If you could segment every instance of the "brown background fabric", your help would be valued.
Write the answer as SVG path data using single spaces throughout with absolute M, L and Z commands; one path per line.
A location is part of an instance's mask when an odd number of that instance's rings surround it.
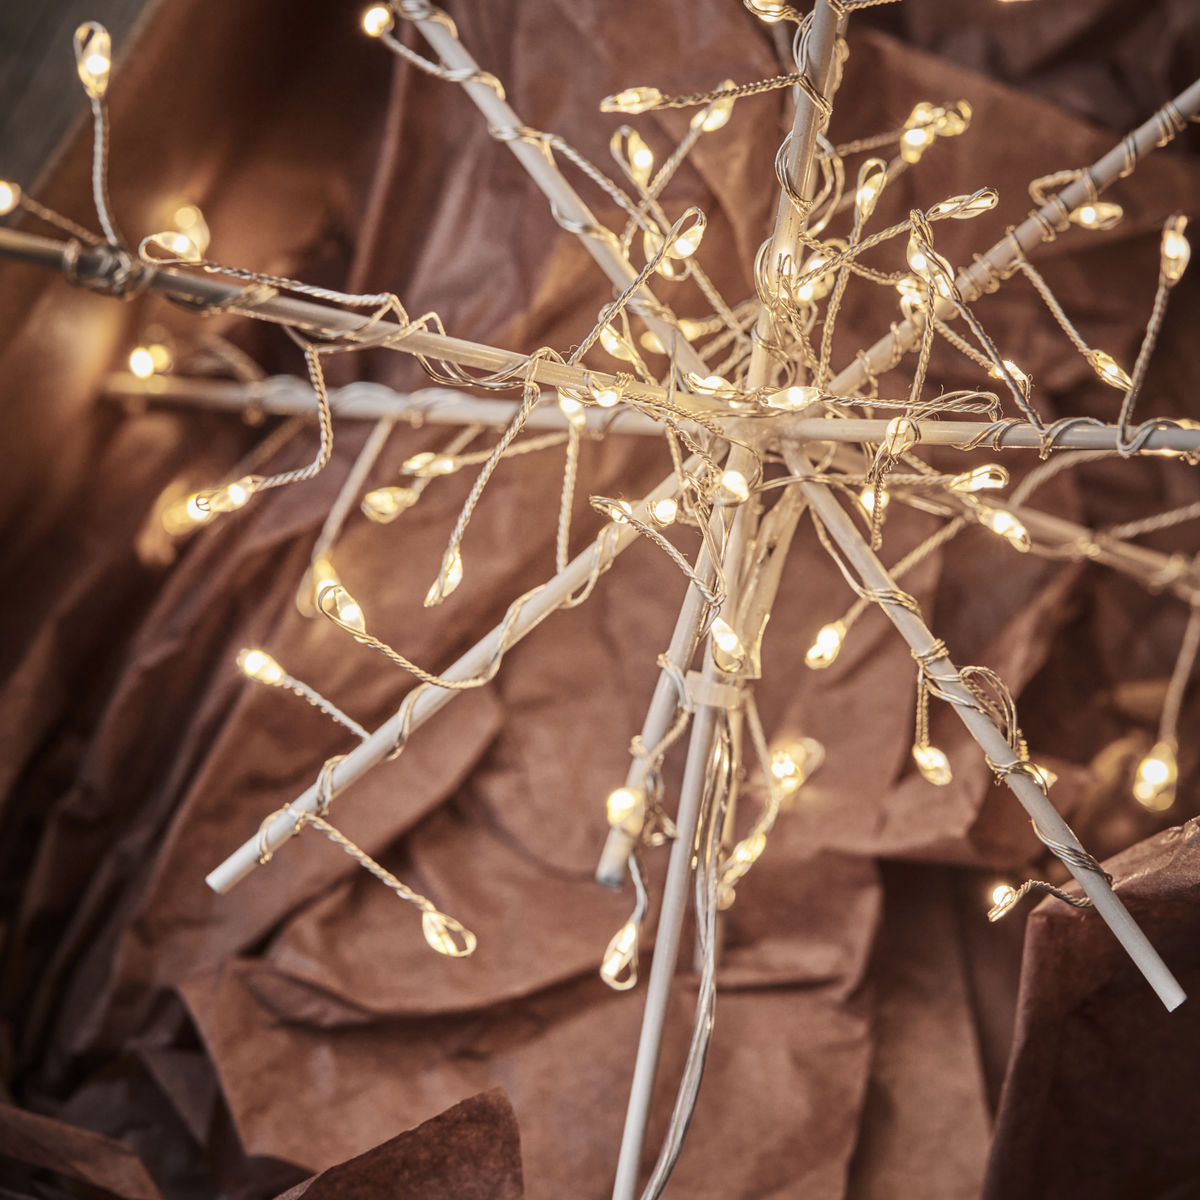
M 332 464 L 316 481 L 266 494 L 185 541 L 169 564 L 138 557 L 138 537 L 163 489 L 211 484 L 264 436 L 264 429 L 202 410 L 121 407 L 102 388 L 148 324 L 167 324 L 182 348 L 203 333 L 225 334 L 272 372 L 301 372 L 300 352 L 278 329 L 174 310 L 150 296 L 123 304 L 8 262 L 0 265 L 0 369 L 6 425 L 1 445 L 0 892 L 2 899 L 0 1195 L 222 1196 L 603 1197 L 611 1186 L 644 994 L 607 991 L 595 970 L 631 899 L 593 884 L 606 792 L 623 778 L 685 582 L 651 545 L 627 551 L 584 607 L 555 616 L 510 653 L 495 684 L 463 696 L 336 802 L 334 818 L 348 835 L 480 935 L 472 959 L 441 960 L 424 945 L 415 914 L 311 829 L 226 897 L 209 892 L 202 876 L 349 745 L 342 731 L 292 697 L 245 682 L 233 666 L 239 647 L 259 644 L 371 729 L 395 709 L 409 680 L 292 603 L 316 533 L 368 430 L 340 421 Z M 829 754 L 728 912 L 714 1038 L 692 1130 L 669 1194 L 695 1198 L 1200 1196 L 1197 998 L 1168 1017 L 1097 918 L 1051 901 L 988 926 L 986 897 L 997 878 L 1063 878 L 948 712 L 934 712 L 933 737 L 954 763 L 954 784 L 937 792 L 911 770 L 913 662 L 878 612 L 866 614 L 829 672 L 798 665 L 814 632 L 852 600 L 809 529 L 799 533 L 767 637 L 758 699 L 770 736 L 816 736 Z M 395 290 L 413 315 L 435 309 L 453 334 L 524 350 L 577 345 L 611 291 L 457 88 L 417 73 L 359 33 L 357 4 L 161 4 L 134 44 L 119 47 L 112 89 L 112 202 L 131 239 L 164 227 L 181 198 L 202 206 L 218 261 L 357 291 Z M 924 563 L 906 582 L 957 659 L 996 668 L 1014 690 L 1034 757 L 1060 774 L 1054 797 L 1186 987 L 1198 993 L 1196 696 L 1183 706 L 1177 807 L 1157 817 L 1133 805 L 1127 780 L 1152 736 L 1186 612 L 1102 568 L 1016 555 L 976 528 Z M 998 211 L 938 234 L 938 247 L 958 262 L 1026 214 L 1029 178 L 1089 162 L 1200 72 L 1200 15 L 1189 2 L 905 3 L 856 16 L 831 135 L 839 141 L 897 127 L 917 101 L 971 100 L 971 134 L 939 144 L 884 196 L 879 221 L 987 184 L 1001 193 Z M 616 120 L 597 114 L 600 97 L 636 83 L 684 93 L 778 71 L 775 36 L 736 4 L 508 2 L 451 7 L 465 42 L 530 126 L 556 131 L 601 164 Z M 560 460 L 554 450 L 507 462 L 488 489 L 464 542 L 465 583 L 441 609 L 421 607 L 471 477 L 442 479 L 394 526 L 349 519 L 335 561 L 378 635 L 431 669 L 447 665 L 552 569 Z M 1038 261 L 1089 341 L 1131 364 L 1154 291 L 1160 223 L 1172 211 L 1200 214 L 1196 129 L 1115 189 L 1128 217 L 1112 234 L 1064 234 Z M 703 139 L 667 195 L 670 213 L 699 203 L 710 217 L 702 261 L 731 300 L 751 294 L 750 265 L 776 205 L 772 161 L 789 116 L 784 93 L 744 101 L 726 130 Z M 1117 393 L 1098 384 L 1020 280 L 977 305 L 998 346 L 1033 376 L 1044 414 L 1116 416 Z M 1099 526 L 1198 499 L 1194 467 L 1157 459 L 1083 466 L 1038 493 L 1047 508 Z M 1195 276 L 1178 287 L 1139 412 L 1198 418 Z M 574 547 L 599 528 L 586 494 L 637 496 L 670 468 L 662 446 L 616 437 L 585 445 Z M 690 1030 L 695 979 L 685 968 L 675 982 L 649 1144 L 661 1139 Z M 43 201 L 88 223 L 90 143 L 82 128 L 43 185 Z M 421 387 L 423 376 L 405 355 L 374 352 L 330 361 L 329 378 Z M 850 293 L 837 340 L 839 361 L 886 330 L 892 312 L 866 287 Z M 398 427 L 370 476 L 394 483 L 407 456 L 445 443 L 444 430 Z M 926 513 L 891 514 L 883 557 L 893 562 L 937 527 Z M 660 156 L 686 128 L 686 112 L 635 121 Z M 971 387 L 979 373 L 939 349 L 929 386 Z M 272 469 L 303 465 L 316 443 L 310 427 L 279 450 Z M 1193 526 L 1146 539 L 1160 549 L 1195 552 Z M 655 895 L 665 866 L 662 852 L 647 857 Z M 1005 452 L 1015 477 L 1034 460 Z M 601 220 L 617 214 L 584 188 Z

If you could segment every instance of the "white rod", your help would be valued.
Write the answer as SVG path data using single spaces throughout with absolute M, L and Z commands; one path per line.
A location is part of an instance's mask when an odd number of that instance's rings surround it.
M 174 406 L 193 406 L 235 413 L 252 407 L 268 414 L 316 416 L 314 393 L 307 381 L 293 376 L 275 376 L 256 384 L 180 376 L 156 375 L 143 379 L 128 373 L 110 374 L 106 386 L 108 396 L 144 399 Z M 482 425 L 505 429 L 521 406 L 515 401 L 472 397 L 448 388 L 428 388 L 402 394 L 378 382 L 358 381 L 329 391 L 329 401 L 335 417 L 376 421 L 387 418 L 408 421 L 414 424 Z M 600 434 L 608 432 L 661 435 L 663 424 L 625 404 L 611 409 L 590 406 L 582 410 L 588 433 Z M 526 421 L 528 427 L 566 432 L 570 425 L 557 404 L 535 407 Z
M 1187 996 L 1102 875 L 1065 863 L 1168 1010 L 1174 1010 Z M 890 593 L 897 590 L 895 582 L 864 541 L 848 515 L 825 485 L 813 481 L 799 484 L 817 515 L 867 589 Z M 957 669 L 948 657 L 936 659 L 928 671 L 941 689 L 965 702 L 950 705 L 989 759 L 1002 768 L 1013 765 L 1018 758 L 998 728 L 986 716 L 967 706 L 975 702 L 961 681 Z M 1009 774 L 1004 781 L 1044 834 L 1062 844 L 1081 850 L 1081 844 L 1039 786 L 1022 774 Z M 897 605 L 885 603 L 879 605 L 917 656 L 930 653 L 935 639 L 921 617 Z M 787 465 L 799 475 L 811 470 L 811 464 L 802 450 L 791 450 Z
M 575 594 L 588 581 L 607 542 L 612 558 L 628 547 L 639 534 L 629 523 L 611 526 L 549 582 L 524 605 L 505 639 L 501 622 L 442 673 L 444 678 L 460 682 L 485 672 L 500 647 L 514 645 Z M 391 754 L 403 730 L 403 706 L 336 765 L 331 775 L 332 791 L 335 796 Z M 205 878 L 212 890 L 226 893 L 259 865 L 260 837 L 250 838 Z M 319 789 L 315 783 L 289 805 L 291 811 L 274 816 L 264 831 L 265 847 L 272 852 L 294 835 L 296 818 L 302 813 L 317 810 Z M 413 705 L 408 727 L 410 734 L 457 695 L 458 691 L 430 686 L 423 689 Z M 634 510 L 642 518 L 653 501 L 676 494 L 678 483 L 673 473 Z

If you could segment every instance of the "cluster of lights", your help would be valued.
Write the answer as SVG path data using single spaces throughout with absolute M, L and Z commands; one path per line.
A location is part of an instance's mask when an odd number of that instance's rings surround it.
M 938 137 L 958 136 L 966 131 L 970 124 L 972 113 L 970 105 L 963 99 L 952 105 L 938 106 L 923 101 L 917 104 L 906 119 L 900 141 L 901 158 L 908 164 L 916 164 Z

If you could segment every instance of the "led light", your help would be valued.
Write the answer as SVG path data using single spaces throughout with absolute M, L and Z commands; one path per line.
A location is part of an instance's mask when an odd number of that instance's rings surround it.
M 268 685 L 276 685 L 283 679 L 285 673 L 274 658 L 260 649 L 243 649 L 238 654 L 236 659 L 237 665 L 242 672 L 249 677 Z
M 997 464 L 986 464 L 954 477 L 949 486 L 953 491 L 971 493 L 982 490 L 1001 489 L 1009 484 L 1009 474 L 1005 468 Z
M 415 504 L 419 498 L 419 493 L 410 487 L 389 486 L 366 492 L 361 502 L 361 511 L 372 521 L 382 524 L 389 523 Z
M 394 24 L 394 19 L 390 8 L 382 5 L 377 5 L 371 7 L 364 12 L 362 19 L 362 28 L 368 36 L 379 37 L 386 32 L 390 32 Z
M 658 256 L 663 249 L 664 239 L 660 234 L 650 229 L 644 229 L 642 236 L 643 252 L 647 262 Z M 668 253 L 655 265 L 655 272 L 666 278 L 672 279 L 680 277 L 685 271 L 678 265 Z
M 821 765 L 825 756 L 824 747 L 813 738 L 803 738 L 773 752 L 770 763 L 770 773 L 777 789 L 786 797 L 793 795 Z
M 666 350 L 658 336 L 653 330 L 646 330 L 640 336 L 639 341 L 643 348 L 652 353 L 657 354 L 665 354 Z
M 1008 511 L 999 509 L 984 509 L 980 515 L 981 522 L 992 531 L 1005 539 L 1016 549 L 1021 552 L 1028 552 L 1031 547 L 1031 540 L 1028 531 L 1020 521 Z
M 832 240 L 827 245 L 828 249 L 813 254 L 797 272 L 788 272 L 794 279 L 806 281 L 793 286 L 792 291 L 796 298 L 802 302 L 808 302 L 825 297 L 832 289 L 836 281 L 836 273 L 832 271 L 820 273 L 833 256 L 846 250 L 846 243 Z
M 578 430 L 586 426 L 586 415 L 583 403 L 579 399 L 562 392 L 558 392 L 558 406 L 569 424 Z
M 863 220 L 871 215 L 888 180 L 887 165 L 881 158 L 871 158 L 866 161 L 859 170 L 858 185 L 855 195 L 855 204 Z
M 192 494 L 178 501 L 168 504 L 162 509 L 160 518 L 163 529 L 170 537 L 182 537 L 199 527 L 215 519 L 216 513 L 209 509 L 202 507 L 196 494 Z
M 1031 385 L 1030 377 L 1014 362 L 1008 359 L 1002 359 L 1003 366 L 1009 377 L 1023 395 L 1028 396 Z M 994 363 L 989 369 L 989 375 L 993 378 L 1003 380 L 1005 375 Z
M 686 259 L 694 254 L 699 247 L 707 225 L 707 217 L 698 209 L 691 209 L 692 217 L 691 222 L 669 238 L 667 245 L 667 256 L 677 260 Z
M 355 635 L 366 633 L 365 616 L 360 606 L 346 588 L 339 584 L 331 583 L 321 588 L 318 593 L 317 605 L 323 613 L 340 626 Z
M 166 231 L 151 235 L 143 240 L 142 247 L 150 246 L 162 251 L 168 256 L 166 260 L 158 259 L 158 261 L 202 262 L 202 254 L 200 250 L 190 238 L 180 231 Z
M 722 617 L 717 617 L 713 622 L 711 629 L 713 659 L 719 669 L 728 673 L 735 673 L 745 663 L 746 651 L 741 640 L 731 626 Z
M 21 197 L 21 189 L 14 183 L 4 180 L 0 180 L 0 216 L 8 215 L 19 205 Z
M 252 477 L 246 476 L 223 487 L 201 491 L 194 498 L 198 507 L 205 511 L 216 513 L 224 513 L 234 511 L 244 506 L 255 492 L 255 482 Z
M 320 554 L 310 564 L 308 573 L 311 583 L 311 594 L 313 605 L 319 606 L 322 594 L 327 588 L 340 585 L 340 578 L 333 565 L 331 558 L 325 554 Z
M 1179 282 L 1190 260 L 1190 244 L 1184 233 L 1187 222 L 1186 217 L 1177 214 L 1168 219 L 1164 226 L 1161 244 L 1161 272 L 1170 285 Z M 2 193 L 0 193 L 0 211 L 4 211 L 2 201 Z
M 915 232 L 910 235 L 906 253 L 908 264 L 915 274 L 933 285 L 936 291 L 944 298 L 950 298 L 954 293 L 954 270 L 945 258 L 928 248 L 922 249 L 919 244 Z
M 949 762 L 944 752 L 934 745 L 913 745 L 912 756 L 922 776 L 933 785 L 943 787 L 952 782 L 952 773 Z
M 1157 743 L 1137 767 L 1133 787 L 1133 795 L 1142 806 L 1151 811 L 1164 811 L 1173 805 L 1175 798 L 1178 770 L 1175 748 L 1170 741 L 1162 741 Z
M 846 633 L 846 624 L 839 620 L 824 626 L 819 630 L 813 643 L 806 652 L 805 663 L 811 669 L 824 669 L 832 665 L 840 653 Z
M 615 406 L 621 398 L 621 393 L 619 388 L 610 388 L 606 387 L 594 391 L 593 395 L 595 402 L 599 407 L 606 408 L 611 408 Z
M 457 589 L 463 579 L 463 564 L 459 550 L 455 548 L 443 561 L 442 570 L 429 589 L 424 600 L 424 607 L 432 607 L 439 604 Z
M 916 445 L 919 439 L 919 428 L 912 419 L 905 417 L 897 417 L 890 420 L 885 432 L 884 447 L 890 457 L 898 457 Z
M 1057 774 L 1045 766 L 1031 762 L 1029 765 L 1033 773 L 1046 791 L 1048 792 L 1058 780 Z
M 629 130 L 626 139 L 626 152 L 632 177 L 641 188 L 645 188 L 650 180 L 654 164 L 654 156 L 646 141 L 635 131 Z
M 771 24 L 777 23 L 785 18 L 791 10 L 788 5 L 771 0 L 744 0 L 745 7 L 753 14 L 766 23 Z
M 665 497 L 653 502 L 648 509 L 652 519 L 658 526 L 669 526 L 674 522 L 678 513 L 678 503 L 674 498 Z
M 989 921 L 995 922 L 1007 913 L 1017 902 L 1018 892 L 1008 884 L 999 884 L 992 889 L 990 897 L 992 905 L 987 914 Z
M 926 149 L 934 142 L 936 135 L 932 128 L 926 126 L 906 130 L 900 141 L 901 156 L 906 163 L 913 164 L 918 163 Z
M 694 392 L 709 395 L 732 394 L 733 390 L 732 386 L 724 377 L 716 375 L 702 376 L 689 372 L 686 376 L 686 381 L 690 390 Z
M 692 118 L 690 124 L 693 129 L 699 128 L 703 132 L 714 132 L 724 127 L 728 122 L 732 113 L 735 101 L 734 97 L 730 96 L 712 102 Z M 726 79 L 719 84 L 716 90 L 723 91 L 733 89 L 736 85 L 734 80 Z
M 609 825 L 633 838 L 637 837 L 641 832 L 645 821 L 645 794 L 639 789 L 632 789 L 621 787 L 610 793 L 606 801 L 606 812 Z
M 971 219 L 995 208 L 998 202 L 998 195 L 993 189 L 983 188 L 970 195 L 956 195 L 936 204 L 926 212 L 927 219 L 934 220 L 948 218 L 960 220 Z
M 760 830 L 756 830 L 746 838 L 738 842 L 733 848 L 730 855 L 730 864 L 735 864 L 742 869 L 740 875 L 744 873 L 759 860 L 766 847 L 766 834 Z M 730 879 L 727 873 L 724 878 Z
M 94 22 L 88 22 L 75 29 L 74 44 L 78 75 L 89 97 L 96 100 L 103 98 L 108 85 L 111 69 L 111 40 L 106 28 Z
M 679 331 L 688 341 L 693 341 L 704 334 L 708 328 L 705 322 L 688 318 L 678 318 L 677 322 Z
M 735 469 L 728 469 L 721 476 L 721 486 L 725 494 L 724 498 L 735 503 L 742 503 L 749 499 L 750 491 L 749 483 L 743 473 Z
M 820 399 L 821 393 L 817 388 L 809 386 L 794 386 L 769 394 L 766 398 L 766 403 L 770 407 L 786 411 L 795 411 L 815 402 Z
M 1070 213 L 1069 218 L 1073 223 L 1090 230 L 1105 230 L 1113 228 L 1124 217 L 1122 206 L 1114 203 L 1097 201 L 1080 207 Z
M 868 486 L 863 488 L 858 497 L 859 503 L 869 517 L 875 513 L 876 492 L 874 487 Z M 879 511 L 881 515 L 885 512 L 890 501 L 890 496 L 886 490 L 879 491 Z
M 616 524 L 627 524 L 630 518 L 633 514 L 633 509 L 629 502 L 624 500 L 620 500 L 614 502 L 608 506 L 608 514 L 611 520 Z
M 620 929 L 610 942 L 603 957 L 600 972 L 601 978 L 610 988 L 621 991 L 631 989 L 637 983 L 637 974 L 638 926 L 630 920 Z
M 401 469 L 405 472 L 417 476 L 427 476 L 447 475 L 455 472 L 456 466 L 453 458 L 439 453 L 426 451 L 413 456 L 404 462 Z
M 600 342 L 604 350 L 612 356 L 625 361 L 635 361 L 637 357 L 636 353 L 625 337 L 610 324 L 606 324 L 602 327 L 599 337 Z
M 644 112 L 656 105 L 664 98 L 658 88 L 646 86 L 627 89 L 604 98 L 600 104 L 600 111 L 607 113 L 620 113 L 634 115 Z
M 148 378 L 155 373 L 155 365 L 153 356 L 147 347 L 138 346 L 129 355 L 128 364 L 130 372 L 137 377 L 143 379 Z
M 1116 362 L 1112 357 L 1102 350 L 1089 350 L 1086 356 L 1087 360 L 1101 379 L 1110 386 L 1122 391 L 1127 390 L 1131 383 L 1130 377 Z
M 185 204 L 178 207 L 174 214 L 174 223 L 176 227 L 202 255 L 207 251 L 211 236 L 207 223 L 200 209 L 195 204 Z
M 453 958 L 470 956 L 475 950 L 477 943 L 476 936 L 455 919 L 435 910 L 427 909 L 422 912 L 422 932 L 429 946 L 438 953 Z

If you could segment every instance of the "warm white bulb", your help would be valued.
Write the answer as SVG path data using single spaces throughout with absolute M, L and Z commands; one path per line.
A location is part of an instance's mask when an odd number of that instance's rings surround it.
M 1178 772 L 1175 748 L 1169 741 L 1163 741 L 1156 744 L 1145 758 L 1138 764 L 1132 789 L 1135 798 L 1142 806 L 1152 811 L 1164 811 L 1174 804 Z
M 258 681 L 273 686 L 282 681 L 285 674 L 276 660 L 261 649 L 244 649 L 238 653 L 236 663 L 245 675 Z
M 441 572 L 429 589 L 424 600 L 424 607 L 434 607 L 452 594 L 461 584 L 464 572 L 460 551 L 456 548 L 444 559 Z
M 986 464 L 954 477 L 949 486 L 954 491 L 971 493 L 982 490 L 1001 489 L 1009 484 L 1009 474 L 1005 468 L 997 464 Z
M 622 113 L 635 115 L 646 111 L 661 101 L 663 97 L 661 92 L 656 87 L 639 87 L 628 89 L 605 98 L 601 101 L 600 110 L 607 113 Z
M 674 522 L 678 514 L 678 503 L 674 498 L 665 497 L 653 502 L 649 508 L 650 516 L 655 523 L 661 526 L 668 526 Z
M 821 393 L 819 389 L 809 386 L 794 386 L 769 394 L 766 399 L 767 406 L 787 411 L 795 411 L 815 402 L 820 399 Z
M 131 373 L 139 378 L 146 379 L 155 373 L 155 363 L 153 355 L 147 347 L 139 346 L 129 353 L 128 366 Z
M 593 395 L 595 402 L 599 407 L 606 408 L 612 408 L 620 401 L 620 393 L 619 389 L 613 388 L 602 388 L 595 391 Z
M 1184 232 L 1187 222 L 1186 217 L 1176 214 L 1168 220 L 1164 227 L 1161 244 L 1161 269 L 1164 277 L 1171 286 L 1178 282 L 1185 270 L 1190 259 L 1190 244 Z
M 1092 350 L 1087 353 L 1086 358 L 1100 379 L 1110 386 L 1122 391 L 1127 390 L 1131 383 L 1131 378 L 1108 353 L 1100 350 Z
M 743 665 L 746 655 L 745 647 L 737 634 L 724 618 L 719 617 L 714 620 L 711 629 L 713 659 L 719 669 L 728 673 L 736 672 Z
M 721 485 L 727 497 L 735 503 L 742 503 L 749 499 L 750 489 L 748 481 L 743 473 L 735 469 L 727 469 L 721 477 Z
M 876 492 L 874 487 L 869 486 L 860 491 L 859 502 L 864 511 L 869 515 L 875 515 Z M 887 508 L 890 501 L 890 496 L 886 490 L 882 490 L 878 493 L 879 501 L 879 511 L 881 515 Z
M 388 7 L 381 5 L 371 7 L 364 12 L 362 19 L 362 28 L 370 37 L 378 37 L 392 29 L 394 21 L 392 13 Z
M 943 787 L 952 782 L 952 773 L 948 758 L 943 751 L 933 745 L 913 745 L 912 756 L 920 772 L 925 779 L 936 786 Z
M 639 835 L 643 827 L 645 818 L 645 794 L 640 790 L 621 787 L 615 790 L 608 797 L 606 803 L 606 812 L 609 825 L 635 838 Z
M 8 215 L 16 208 L 20 201 L 21 189 L 15 184 L 5 180 L 0 180 L 0 216 Z
M 806 652 L 805 663 L 811 669 L 823 669 L 831 666 L 840 653 L 846 633 L 845 623 L 839 620 L 824 626 L 819 630 L 813 643 Z
M 391 522 L 418 501 L 420 493 L 409 487 L 389 486 L 368 491 L 363 497 L 360 510 L 371 520 L 381 524 Z
M 981 518 L 984 525 L 998 535 L 1006 539 L 1014 548 L 1023 553 L 1031 549 L 1031 540 L 1027 529 L 1012 513 L 997 509 L 985 509 L 982 514 Z

